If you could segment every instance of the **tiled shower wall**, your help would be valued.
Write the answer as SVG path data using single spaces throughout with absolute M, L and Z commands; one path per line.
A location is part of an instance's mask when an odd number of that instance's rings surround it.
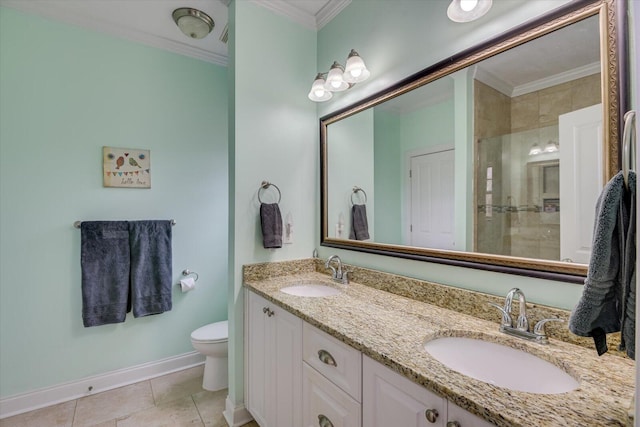
M 476 80 L 474 85 L 475 137 L 478 160 L 478 166 L 476 172 L 475 251 L 487 253 L 559 260 L 560 254 L 559 212 L 534 211 L 531 190 L 536 188 L 541 168 L 552 165 L 558 156 L 545 155 L 528 159 L 528 151 L 534 142 L 543 147 L 549 141 L 558 142 L 558 119 L 560 115 L 599 103 L 601 99 L 601 77 L 599 73 L 534 92 L 511 98 Z M 489 167 L 491 171 L 491 185 L 487 186 Z

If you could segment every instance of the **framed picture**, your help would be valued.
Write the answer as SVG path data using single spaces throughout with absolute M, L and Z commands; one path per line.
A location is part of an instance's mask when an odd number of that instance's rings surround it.
M 150 165 L 150 150 L 146 150 L 110 147 L 105 146 L 103 149 L 103 187 L 150 188 L 151 188 Z

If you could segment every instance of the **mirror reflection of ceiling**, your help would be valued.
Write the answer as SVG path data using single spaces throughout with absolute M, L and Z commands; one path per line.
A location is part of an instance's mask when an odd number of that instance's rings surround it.
M 475 65 L 474 77 L 504 94 L 510 98 L 600 72 L 600 63 L 599 16 L 593 16 L 565 27 L 489 58 Z M 453 96 L 453 80 L 449 77 L 444 77 L 420 88 L 392 99 L 376 107 L 385 111 L 401 114 L 439 103 Z

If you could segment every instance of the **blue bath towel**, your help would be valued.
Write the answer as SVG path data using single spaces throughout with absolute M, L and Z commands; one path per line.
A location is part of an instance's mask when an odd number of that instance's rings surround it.
M 129 221 L 129 235 L 131 255 L 131 272 L 130 270 L 132 302 L 134 317 L 139 317 L 156 314 L 172 310 L 172 271 L 171 224 L 170 220 L 160 220 L 156 221 Z
M 582 296 L 573 310 L 569 320 L 569 331 L 580 336 L 592 337 L 599 356 L 607 351 L 606 334 L 622 331 L 621 349 L 626 351 L 631 358 L 635 357 L 635 209 L 636 176 L 634 172 L 629 172 L 629 188 L 625 187 L 622 173 L 619 173 L 608 182 L 598 200 L 596 211 L 592 251 Z
M 81 225 L 82 312 L 83 322 L 85 327 L 124 322 L 129 306 L 129 283 L 130 261 L 128 222 L 124 221 L 83 221 Z

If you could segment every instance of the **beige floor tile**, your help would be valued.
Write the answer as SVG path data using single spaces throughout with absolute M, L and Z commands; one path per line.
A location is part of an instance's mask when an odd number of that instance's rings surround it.
M 0 420 L 0 427 L 71 427 L 73 421 L 74 413 L 76 406 L 76 400 L 67 402 L 7 418 Z
M 204 370 L 204 365 L 180 371 L 150 380 L 154 398 L 156 405 L 172 401 L 194 394 L 202 392 L 202 378 Z
M 202 427 L 204 426 L 194 402 L 190 395 L 177 400 L 153 407 L 117 420 L 117 427 L 139 427 L 143 426 L 164 427 L 178 427 L 195 426 Z
M 228 427 L 225 418 L 224 420 L 223 412 L 225 408 L 225 400 L 229 390 L 225 389 L 215 392 L 203 391 L 192 396 L 197 408 L 204 423 L 205 427 Z
M 127 415 L 134 412 L 143 410 L 154 406 L 154 402 L 149 380 L 86 397 L 77 400 L 77 404 L 73 427 L 85 427 L 92 426 Z
M 116 427 L 116 419 L 112 419 L 112 420 L 107 421 L 99 423 L 99 424 L 92 425 L 91 427 Z

